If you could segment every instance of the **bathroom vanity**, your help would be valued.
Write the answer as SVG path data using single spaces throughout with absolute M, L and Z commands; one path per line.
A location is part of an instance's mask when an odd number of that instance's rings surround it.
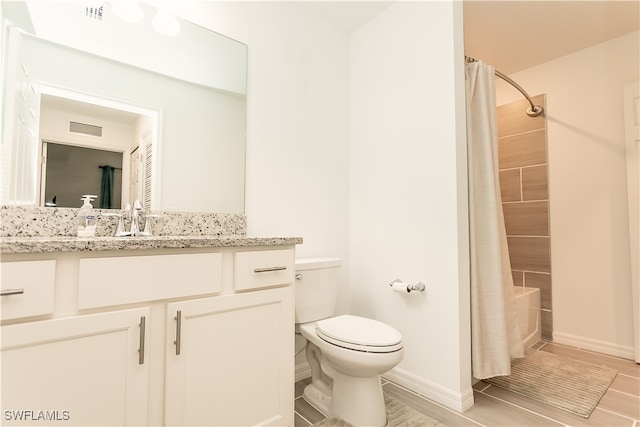
M 188 236 L 139 238 L 11 237 L 2 239 L 2 354 L 2 420 L 7 425 L 43 424 L 44 419 L 65 425 L 293 425 L 294 343 L 294 277 L 295 245 L 303 242 L 300 238 L 264 238 Z

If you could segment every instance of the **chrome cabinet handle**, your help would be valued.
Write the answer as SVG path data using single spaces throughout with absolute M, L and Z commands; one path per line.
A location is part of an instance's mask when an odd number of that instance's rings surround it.
M 6 296 L 15 295 L 19 295 L 24 294 L 24 289 L 8 289 L 0 291 L 0 296 Z
M 145 325 L 146 321 L 146 317 L 141 315 L 140 320 L 140 325 L 139 323 L 140 330 L 139 351 L 139 363 L 140 365 L 144 364 L 145 354 L 145 337 L 146 329 Z
M 271 272 L 276 271 L 280 271 L 285 270 L 288 268 L 285 266 L 274 266 L 276 267 L 257 268 L 254 269 L 254 273 Z
M 176 346 L 176 355 L 180 355 L 181 349 L 181 310 L 176 311 L 176 317 L 174 318 L 176 321 L 176 340 L 173 342 Z

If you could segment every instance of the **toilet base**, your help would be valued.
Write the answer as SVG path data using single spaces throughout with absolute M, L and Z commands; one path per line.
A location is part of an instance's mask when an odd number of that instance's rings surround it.
M 332 404 L 330 408 L 330 415 L 339 417 L 355 426 L 386 426 L 388 422 L 380 376 L 366 377 L 351 377 L 337 372 L 335 376 L 333 377 L 334 381 L 332 393 Z
M 324 414 L 328 416 L 330 412 L 331 403 L 332 399 L 331 395 L 320 389 L 324 387 L 317 387 L 315 383 L 311 383 L 305 387 L 303 393 L 303 397 L 306 401 Z

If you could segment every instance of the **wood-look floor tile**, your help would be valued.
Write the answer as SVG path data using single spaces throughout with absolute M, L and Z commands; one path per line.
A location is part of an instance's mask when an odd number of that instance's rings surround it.
M 303 398 L 299 398 L 295 400 L 295 412 L 296 412 L 307 420 L 312 424 L 322 420 L 322 419 L 326 418 L 326 415 L 319 411 L 311 405 Z
M 462 426 L 528 426 L 553 426 L 557 425 L 578 426 L 640 427 L 640 366 L 630 360 L 600 354 L 550 342 L 542 341 L 533 346 L 544 351 L 592 363 L 603 364 L 617 370 L 619 374 L 588 419 L 583 418 L 478 380 L 473 386 L 475 403 L 473 407 L 461 414 L 429 400 L 387 380 L 383 380 L 383 389 L 387 394 L 410 407 L 451 427 Z M 315 409 L 302 398 L 296 398 L 295 403 L 295 427 L 306 427 L 325 418 L 324 414 Z M 296 394 L 300 393 L 311 380 L 307 379 L 296 383 Z
M 640 420 L 640 397 L 633 396 L 610 389 L 607 391 L 598 404 L 598 408 L 599 408 L 637 420 Z
M 294 396 L 296 398 L 301 397 L 304 391 L 304 389 L 307 385 L 311 383 L 311 378 L 305 378 L 295 383 Z
M 640 378 L 640 365 L 636 364 L 634 361 L 613 356 L 610 356 L 578 349 L 572 347 L 554 343 L 548 343 L 542 347 L 542 350 L 562 356 L 568 357 L 588 362 L 605 365 L 619 372 L 632 377 Z
M 483 392 L 484 393 L 494 397 L 536 413 L 543 414 L 558 423 L 570 426 L 629 426 L 629 419 L 625 417 L 602 410 L 594 410 L 589 418 L 587 419 L 564 410 L 553 407 L 533 399 L 523 396 L 519 394 L 510 392 L 497 386 L 492 385 Z
M 450 427 L 463 426 L 478 426 L 482 424 L 475 422 L 464 414 L 459 414 L 432 402 L 406 390 L 392 383 L 388 383 L 383 388 L 385 392 L 391 397 L 396 399 L 406 405 Z
M 610 387 L 610 389 L 618 391 L 629 394 L 635 396 L 640 397 L 640 378 L 638 378 L 619 373 L 616 377 Z
M 308 421 L 303 418 L 298 414 L 296 413 L 294 416 L 294 426 L 297 427 L 310 427 L 311 425 Z
M 472 386 L 473 389 L 479 391 L 481 391 L 488 387 L 490 384 L 483 380 L 479 380 L 474 384 Z
M 479 392 L 474 392 L 474 406 L 465 412 L 466 416 L 485 426 L 508 426 L 519 427 L 526 426 L 530 427 L 539 426 L 559 426 L 564 425 L 537 414 L 523 410 L 511 404 Z

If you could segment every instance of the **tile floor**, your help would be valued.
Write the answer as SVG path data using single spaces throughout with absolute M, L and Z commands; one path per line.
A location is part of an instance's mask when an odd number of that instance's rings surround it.
M 448 409 L 389 381 L 383 380 L 383 388 L 386 393 L 405 404 L 451 427 L 460 426 L 563 426 L 640 427 L 640 365 L 630 360 L 600 354 L 548 342 L 540 342 L 535 346 L 543 351 L 588 362 L 603 364 L 617 370 L 618 374 L 590 417 L 586 419 L 505 390 L 482 381 L 474 385 L 474 406 L 462 414 Z M 304 386 L 311 380 L 305 379 L 296 383 L 295 394 L 295 427 L 308 427 L 316 422 L 326 417 L 310 405 L 301 397 Z

